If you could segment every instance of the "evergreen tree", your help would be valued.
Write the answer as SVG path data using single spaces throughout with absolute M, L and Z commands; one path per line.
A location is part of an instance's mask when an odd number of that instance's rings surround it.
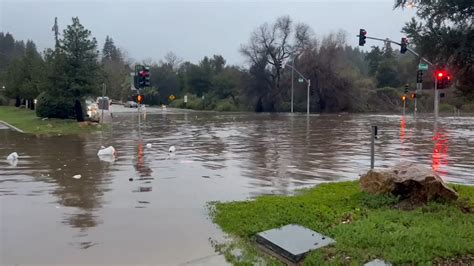
M 93 95 L 98 93 L 100 86 L 100 67 L 98 60 L 97 42 L 95 38 L 91 37 L 91 32 L 82 25 L 77 17 L 72 19 L 73 23 L 64 30 L 63 37 L 61 41 L 61 49 L 65 57 L 65 70 L 68 82 L 65 92 L 67 96 L 74 99 L 76 118 L 79 121 L 84 121 L 84 116 L 82 108 L 81 101 L 84 96 Z

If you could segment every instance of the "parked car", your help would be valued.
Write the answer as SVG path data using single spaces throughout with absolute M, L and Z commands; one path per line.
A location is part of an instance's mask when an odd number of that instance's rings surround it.
M 124 105 L 124 107 L 133 108 L 138 108 L 138 104 L 136 102 L 132 101 L 127 101 Z

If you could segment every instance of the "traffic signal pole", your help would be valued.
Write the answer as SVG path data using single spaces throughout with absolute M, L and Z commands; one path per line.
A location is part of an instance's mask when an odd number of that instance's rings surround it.
M 438 89 L 437 87 L 438 83 L 436 75 L 435 76 L 434 94 L 434 112 L 435 122 L 438 118 L 439 108 L 439 96 Z
M 435 120 L 437 120 L 439 111 L 439 95 L 437 87 L 438 80 L 437 82 L 437 78 L 435 75 L 434 80 L 435 83 L 434 88 L 434 116 Z M 407 51 L 416 56 L 421 60 L 425 61 L 426 63 L 432 67 L 434 67 L 434 64 L 425 58 L 421 56 L 416 52 L 412 49 L 408 47 L 406 47 Z M 376 38 L 374 37 L 365 36 L 364 35 L 365 39 L 369 39 L 381 41 L 390 43 L 395 44 L 401 46 L 402 44 L 391 40 L 387 38 L 387 39 Z M 358 38 L 361 35 L 357 35 Z

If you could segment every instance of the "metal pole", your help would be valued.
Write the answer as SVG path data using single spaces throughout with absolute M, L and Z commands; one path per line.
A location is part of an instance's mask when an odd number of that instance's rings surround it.
M 414 101 L 414 116 L 416 119 L 417 109 L 417 96 L 419 95 L 416 95 Z
M 371 129 L 371 156 L 370 169 L 374 169 L 374 152 L 375 140 L 375 136 L 376 126 L 372 126 Z
M 439 96 L 437 86 L 437 79 L 436 74 L 434 80 L 435 80 L 434 93 L 434 112 L 435 120 L 437 120 L 438 116 L 438 112 Z
M 104 123 L 104 113 L 105 103 L 104 99 L 105 95 L 106 91 L 105 93 L 106 87 L 104 86 L 106 86 L 104 82 L 103 84 L 102 97 L 101 101 L 102 105 L 101 108 L 102 106 L 101 117 L 101 122 Z
M 309 116 L 310 110 L 310 91 L 311 81 L 309 78 L 307 81 L 308 84 L 307 89 L 307 113 Z
M 294 70 L 292 67 L 291 80 L 291 113 L 293 113 L 294 109 L 293 105 L 294 103 Z M 294 57 L 293 59 L 293 66 L 294 64 Z

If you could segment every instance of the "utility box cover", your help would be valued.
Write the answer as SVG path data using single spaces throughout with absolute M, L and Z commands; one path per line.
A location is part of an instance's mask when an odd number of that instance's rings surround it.
M 312 230 L 302 226 L 294 224 L 290 224 L 282 227 L 258 233 L 257 232 L 256 239 L 259 244 L 280 256 L 292 262 L 296 263 L 302 260 L 308 252 L 335 243 L 333 239 L 318 233 Z

